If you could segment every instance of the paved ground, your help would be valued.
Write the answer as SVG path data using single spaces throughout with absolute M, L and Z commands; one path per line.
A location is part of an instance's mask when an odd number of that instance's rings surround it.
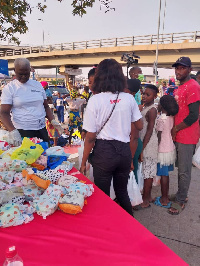
M 135 218 L 164 243 L 190 265 L 195 266 L 200 266 L 200 170 L 194 167 L 193 166 L 192 173 L 192 179 L 188 196 L 189 200 L 186 207 L 183 212 L 179 215 L 174 216 L 167 213 L 165 208 L 158 207 L 151 203 L 151 208 L 144 210 L 138 211 L 134 213 Z M 175 193 L 177 188 L 177 168 L 170 176 L 170 193 Z M 160 196 L 160 186 L 156 187 L 153 187 L 153 196 Z
M 191 266 L 200 266 L 200 170 L 193 166 L 192 173 L 192 179 L 188 196 L 189 200 L 186 207 L 183 212 L 179 215 L 174 216 L 167 213 L 167 210 L 164 208 L 158 207 L 151 203 L 151 208 L 139 211 L 134 212 L 135 219 L 136 219 L 155 235 L 172 250 Z M 175 193 L 177 188 L 177 169 L 170 175 L 170 193 Z M 156 186 L 158 187 L 153 187 L 152 193 L 153 197 L 160 195 L 160 186 Z M 78 170 L 78 157 L 71 160 L 75 162 L 75 166 Z
M 139 211 L 135 211 L 134 215 L 136 219 L 155 235 L 164 243 L 177 254 L 185 261 L 191 266 L 200 266 L 200 170 L 193 166 L 192 173 L 192 179 L 190 187 L 188 196 L 189 200 L 186 207 L 183 212 L 179 215 L 172 215 L 168 214 L 165 208 L 158 207 L 151 203 L 151 208 Z M 176 193 L 177 187 L 177 167 L 174 172 L 170 176 L 170 194 Z M 160 196 L 160 186 L 156 187 L 153 187 L 152 194 L 153 197 Z M 78 156 L 70 160 L 75 162 L 75 168 L 79 169 Z

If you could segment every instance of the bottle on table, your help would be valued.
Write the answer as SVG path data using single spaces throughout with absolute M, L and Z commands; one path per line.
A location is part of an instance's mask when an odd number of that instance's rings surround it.
M 23 261 L 19 255 L 18 256 L 17 250 L 15 246 L 10 246 L 12 247 L 8 247 L 6 251 L 6 258 L 4 262 L 3 266 L 23 266 Z

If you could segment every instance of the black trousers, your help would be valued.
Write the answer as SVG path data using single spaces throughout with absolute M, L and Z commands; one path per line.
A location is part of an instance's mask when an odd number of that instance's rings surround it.
M 39 130 L 26 130 L 18 129 L 18 130 L 20 133 L 21 137 L 26 137 L 31 138 L 36 137 L 42 139 L 43 139 L 44 142 L 48 142 L 49 144 L 49 139 L 47 129 L 46 131 L 46 127 L 43 128 Z
M 127 190 L 127 186 L 129 175 L 131 163 L 131 157 L 130 144 L 114 140 L 96 140 L 95 146 L 93 150 L 92 163 L 93 167 L 94 181 L 97 186 L 105 193 L 110 197 L 110 191 L 111 181 L 113 177 L 113 184 L 116 196 L 116 197 L 122 208 L 126 210 L 129 214 L 133 215 L 132 207 L 130 201 Z

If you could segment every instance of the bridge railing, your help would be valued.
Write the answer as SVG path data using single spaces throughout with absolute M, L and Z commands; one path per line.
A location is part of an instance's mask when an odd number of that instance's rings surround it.
M 157 44 L 157 35 L 144 35 L 142 36 L 123 37 L 117 38 L 111 38 L 95 40 L 72 42 L 58 44 L 50 45 L 23 47 L 18 46 L 17 48 L 0 49 L 0 57 L 19 55 L 25 54 L 40 53 L 44 52 L 47 53 L 52 51 L 75 50 L 106 47 L 112 47 L 127 46 L 140 45 Z M 158 43 L 161 44 L 177 43 L 186 42 L 200 42 L 200 31 L 196 31 L 194 32 L 186 32 L 178 33 L 160 34 L 159 36 Z

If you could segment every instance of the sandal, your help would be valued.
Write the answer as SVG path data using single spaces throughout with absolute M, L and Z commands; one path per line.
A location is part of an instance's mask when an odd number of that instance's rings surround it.
M 172 203 L 170 202 L 169 201 L 167 205 L 164 205 L 160 202 L 161 196 L 160 197 L 156 197 L 156 198 L 154 202 L 155 205 L 158 206 L 163 207 L 169 209 L 171 207 Z
M 168 211 L 169 214 L 174 215 L 178 215 L 184 210 L 185 206 L 185 204 L 183 204 L 179 205 L 181 204 L 177 202 L 173 202 L 171 205 L 170 209 Z M 176 211 L 171 210 L 173 209 Z
M 174 201 L 175 203 L 176 199 L 176 194 L 171 194 L 170 196 L 169 194 L 169 199 L 170 201 Z M 187 196 L 184 203 L 187 203 L 188 202 L 188 198 Z
M 137 211 L 146 209 L 151 207 L 150 203 L 147 207 L 142 207 L 141 205 L 137 205 L 132 207 L 133 209 L 133 210 Z

